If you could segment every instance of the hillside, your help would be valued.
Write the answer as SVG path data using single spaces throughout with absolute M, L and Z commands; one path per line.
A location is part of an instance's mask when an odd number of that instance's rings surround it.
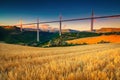
M 0 43 L 0 80 L 119 80 L 120 78 L 120 65 L 120 44 L 100 44 L 90 45 L 78 46 L 66 47 L 46 48 L 41 48 L 22 46 L 8 44 Z
M 69 43 L 76 44 L 88 43 L 86 44 L 94 44 L 102 42 L 100 43 L 104 42 L 102 43 L 106 42 L 115 43 L 120 43 L 120 35 L 100 35 L 102 36 L 93 37 L 83 38 L 71 40 L 66 41 Z
M 81 38 L 94 37 L 104 35 L 117 35 L 115 34 L 119 35 L 120 33 L 120 32 L 114 32 L 100 33 L 90 32 L 84 31 L 82 32 L 74 30 L 68 29 L 66 29 L 62 30 L 62 36 L 60 37 L 58 32 L 41 31 L 40 32 L 40 36 L 39 34 L 40 40 L 40 42 L 37 42 L 36 39 L 36 30 L 31 30 L 30 28 L 26 30 L 25 28 L 23 31 L 24 32 L 21 32 L 19 27 L 13 26 L 0 26 L 0 41 L 6 42 L 7 43 L 18 44 L 22 45 L 35 46 L 43 47 L 52 46 L 70 46 L 71 44 L 70 45 L 65 42 L 65 41 L 77 39 Z
M 7 43 L 18 44 L 33 46 L 44 46 L 42 45 L 49 43 L 47 42 L 52 41 L 52 45 L 54 43 L 56 44 L 57 43 L 60 45 L 55 45 L 57 46 L 61 45 L 58 43 L 61 43 L 61 40 L 58 34 L 59 33 L 46 32 L 40 31 L 40 37 L 39 35 L 40 39 L 40 42 L 36 42 L 36 31 L 34 30 L 28 29 L 30 30 L 26 29 L 28 30 L 23 30 L 23 32 L 20 32 L 20 28 L 19 28 L 15 26 L 11 26 L 7 27 L 8 26 L 4 26 L 2 27 L 1 25 L 0 30 L 0 36 L 3 36 L 1 37 L 0 37 L 0 41 L 3 41 Z M 89 32 L 80 32 L 75 30 L 67 29 L 62 31 L 64 31 L 62 34 L 62 41 L 70 40 L 80 38 L 87 37 L 98 36 L 101 34 Z
M 103 28 L 96 30 L 97 33 L 101 33 L 110 32 L 120 32 L 120 28 Z
M 11 26 L 7 27 L 5 26 L 1 26 L 0 29 L 0 36 L 3 36 L 1 37 L 0 37 L 0 41 L 3 41 L 8 43 L 17 44 L 32 45 L 33 45 L 37 46 L 36 41 L 36 33 L 37 35 L 36 31 L 26 31 L 20 32 L 20 28 L 19 28 L 15 26 Z M 44 32 L 40 31 L 40 36 L 39 34 L 40 40 L 39 44 L 43 44 L 47 42 L 57 36 L 59 35 L 56 33 L 48 32 Z

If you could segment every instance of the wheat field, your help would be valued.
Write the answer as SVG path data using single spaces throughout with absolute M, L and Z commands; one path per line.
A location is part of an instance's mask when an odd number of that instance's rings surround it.
M 104 41 L 112 43 L 120 43 L 120 35 L 101 35 L 103 36 L 91 37 L 83 38 L 71 40 L 66 41 L 69 43 L 76 44 L 88 43 L 86 44 L 96 44 L 102 41 Z
M 89 45 L 85 45 L 68 47 L 64 47 L 46 48 L 41 48 L 22 46 L 18 45 L 14 45 L 2 43 L 0 43 L 0 80 L 120 80 L 120 43 L 99 44 Z

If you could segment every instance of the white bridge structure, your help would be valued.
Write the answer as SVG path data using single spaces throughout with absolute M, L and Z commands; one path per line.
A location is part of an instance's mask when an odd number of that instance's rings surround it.
M 23 20 L 21 20 L 19 25 L 13 25 L 16 26 L 20 26 L 20 30 L 22 33 L 23 27 L 23 25 L 31 25 L 36 24 L 37 26 L 37 42 L 39 42 L 39 24 L 50 23 L 59 23 L 59 36 L 62 36 L 62 22 L 67 22 L 74 21 L 87 20 L 91 20 L 91 26 L 90 27 L 92 28 L 90 28 L 92 32 L 94 29 L 94 19 L 98 19 L 109 18 L 116 18 L 120 17 L 120 14 L 116 15 L 112 15 L 100 16 L 95 17 L 94 14 L 93 10 L 91 16 L 92 17 L 79 18 L 69 19 L 65 19 L 63 20 L 61 15 L 59 16 L 59 20 L 52 21 L 42 22 L 39 21 L 39 17 L 35 23 L 31 23 L 23 24 L 22 21 Z

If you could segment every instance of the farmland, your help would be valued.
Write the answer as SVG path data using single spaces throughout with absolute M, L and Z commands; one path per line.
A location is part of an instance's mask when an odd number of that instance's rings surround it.
M 107 42 L 110 43 L 108 42 L 113 43 L 120 43 L 120 35 L 100 35 L 102 36 L 92 37 L 82 38 L 71 40 L 66 41 L 69 43 L 76 44 L 80 44 L 84 43 L 91 44 L 95 44 L 103 42 Z
M 0 43 L 0 80 L 120 80 L 120 43 L 116 43 L 100 44 L 86 45 L 78 46 L 66 47 L 40 48 L 16 45 L 7 44 L 3 43 Z

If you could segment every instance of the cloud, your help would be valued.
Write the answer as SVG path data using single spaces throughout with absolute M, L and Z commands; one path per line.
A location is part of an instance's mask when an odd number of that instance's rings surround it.
M 58 31 L 58 29 L 56 28 L 54 28 L 47 24 L 42 24 L 41 26 L 40 24 L 40 29 L 43 31 L 47 31 L 51 32 Z
M 50 27 L 48 24 L 42 24 L 41 26 L 40 24 L 40 29 L 43 31 L 48 31 Z

